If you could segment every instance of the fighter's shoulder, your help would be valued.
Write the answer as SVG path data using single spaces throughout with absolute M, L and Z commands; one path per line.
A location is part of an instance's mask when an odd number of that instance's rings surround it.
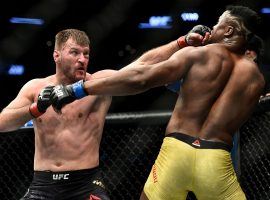
M 47 86 L 48 85 L 53 82 L 53 76 L 47 76 L 49 77 L 41 78 L 35 78 L 30 80 L 26 83 L 25 84 L 23 87 L 26 88 L 31 89 L 29 88 L 34 88 L 41 87 L 45 85 Z
M 258 66 L 255 62 L 245 58 L 242 58 L 237 64 L 238 68 L 240 68 L 240 70 L 239 70 L 241 74 L 245 74 L 245 77 L 250 78 L 255 80 L 259 80 L 263 82 L 264 82 L 264 78 Z
M 209 45 L 202 46 L 202 50 L 212 53 L 216 53 L 219 54 L 220 52 L 224 53 L 224 51 L 228 51 L 227 50 L 224 45 L 218 43 L 214 43 L 212 44 L 207 44 Z
M 192 59 L 196 60 L 198 59 L 202 60 L 203 59 L 207 59 L 208 50 L 209 49 L 205 47 L 207 46 L 201 46 L 197 47 L 189 46 L 190 47 L 186 47 L 180 50 L 182 52 L 179 52 L 178 56 L 183 56 L 188 59 Z
M 242 70 L 251 71 L 255 71 L 257 72 L 258 71 L 259 73 L 259 69 L 257 64 L 253 61 L 245 57 L 244 57 L 238 61 L 237 64 L 239 68 L 240 66 Z
M 222 60 L 226 60 L 228 57 L 230 53 L 229 52 L 224 45 L 217 43 L 213 43 L 215 44 L 209 44 L 201 47 L 201 50 L 204 58 L 209 59 Z
M 217 52 L 215 53 L 222 51 L 226 50 L 225 49 L 224 46 L 223 46 L 219 44 L 207 44 L 209 45 L 195 47 L 191 46 L 183 48 L 183 51 L 194 53 L 199 55 L 201 54 L 205 54 L 211 52 Z

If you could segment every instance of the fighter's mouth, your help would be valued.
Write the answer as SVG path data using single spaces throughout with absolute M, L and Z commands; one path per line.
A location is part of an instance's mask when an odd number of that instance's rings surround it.
M 84 67 L 80 67 L 76 69 L 79 71 L 85 71 Z

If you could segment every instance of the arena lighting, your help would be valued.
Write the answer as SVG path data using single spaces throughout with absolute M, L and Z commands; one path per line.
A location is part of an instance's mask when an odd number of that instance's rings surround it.
M 16 65 L 12 64 L 14 65 L 10 65 L 8 72 L 9 75 L 23 75 L 24 73 L 24 69 L 26 68 L 22 65 Z
M 270 14 L 270 7 L 266 7 L 261 9 L 261 13 L 266 14 Z
M 182 20 L 185 21 L 198 21 L 199 17 L 199 14 L 195 12 L 193 13 L 183 12 L 181 15 Z
M 19 24 L 25 24 L 38 25 L 40 26 L 44 24 L 44 20 L 43 19 L 31 18 L 23 18 L 17 17 L 13 17 L 9 19 L 10 23 Z
M 172 17 L 170 16 L 151 16 L 148 23 L 140 23 L 138 27 L 140 28 L 138 29 L 168 29 L 172 28 L 172 27 L 170 23 L 172 21 Z

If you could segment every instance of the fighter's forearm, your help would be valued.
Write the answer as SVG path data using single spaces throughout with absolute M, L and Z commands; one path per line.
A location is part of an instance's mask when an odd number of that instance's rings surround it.
M 154 64 L 166 60 L 177 51 L 180 49 L 181 49 L 178 45 L 177 41 L 173 41 L 167 44 L 153 49 L 143 54 L 137 61 L 142 62 L 146 64 Z
M 29 112 L 29 105 L 18 108 L 12 108 L 8 107 L 2 110 L 2 111 L 0 114 L 0 132 L 6 132 L 16 130 L 25 124 L 25 123 L 33 118 Z
M 148 89 L 146 84 L 147 84 L 141 76 L 143 76 L 142 71 L 137 69 L 132 69 L 128 70 L 125 70 L 119 71 L 116 75 L 100 79 L 92 79 L 88 81 L 84 82 L 84 89 L 88 95 L 101 95 L 118 96 L 131 95 L 135 94 L 140 93 Z
M 198 25 L 194 27 L 193 28 L 187 35 L 179 37 L 178 39 L 167 44 L 156 48 L 149 51 L 142 55 L 137 61 L 142 62 L 146 64 L 153 64 L 167 60 L 170 57 L 176 52 L 181 49 L 187 46 L 200 46 L 204 44 L 208 41 L 210 34 L 211 30 L 208 26 Z

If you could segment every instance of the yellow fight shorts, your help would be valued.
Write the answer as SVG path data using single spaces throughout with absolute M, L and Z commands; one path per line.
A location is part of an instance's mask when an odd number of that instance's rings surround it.
M 189 191 L 193 192 L 198 200 L 245 200 L 246 198 L 240 186 L 233 168 L 232 162 L 230 154 L 231 146 L 221 142 L 216 142 L 204 140 L 180 133 L 171 133 L 165 137 L 158 156 L 147 180 L 144 187 L 144 191 L 149 200 L 185 200 Z

